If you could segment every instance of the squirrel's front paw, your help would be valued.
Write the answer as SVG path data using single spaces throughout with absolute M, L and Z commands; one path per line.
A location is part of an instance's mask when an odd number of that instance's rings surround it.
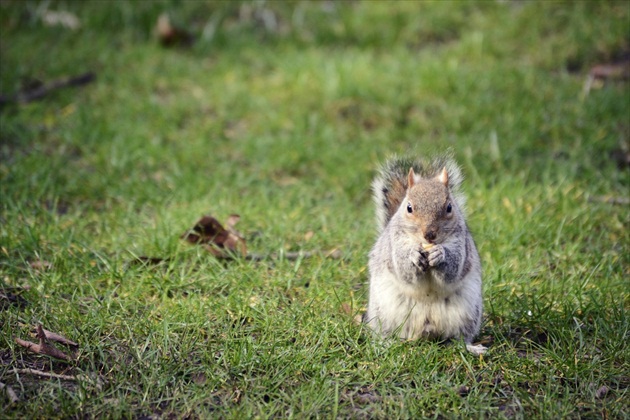
M 428 251 L 428 262 L 429 266 L 434 267 L 440 264 L 445 261 L 445 253 L 443 245 L 433 245 Z
M 425 272 L 428 268 L 429 264 L 428 259 L 428 253 L 423 250 L 418 250 L 411 253 L 411 259 L 415 267 L 421 272 Z

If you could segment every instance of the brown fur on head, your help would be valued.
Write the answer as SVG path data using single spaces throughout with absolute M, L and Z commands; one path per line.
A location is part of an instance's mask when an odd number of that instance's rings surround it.
M 424 244 L 440 243 L 447 233 L 453 229 L 458 220 L 453 216 L 458 210 L 448 187 L 448 173 L 445 168 L 437 175 L 430 179 L 416 178 L 413 168 L 411 168 L 407 177 L 408 187 L 405 198 L 406 202 L 401 205 L 405 207 L 400 209 L 411 227 L 416 228 L 420 231 L 413 234 L 421 234 L 419 240 Z
M 389 220 L 401 205 L 402 201 L 406 194 L 409 184 L 407 179 L 403 177 L 397 177 L 390 180 L 389 185 L 382 187 L 383 199 L 383 205 L 387 213 L 387 220 Z
M 422 180 L 438 179 L 449 188 L 453 199 L 457 204 L 459 211 L 463 213 L 465 204 L 465 197 L 458 191 L 463 177 L 458 166 L 448 153 L 429 160 L 425 159 L 415 159 L 407 157 L 394 157 L 386 161 L 381 167 L 372 184 L 373 197 L 376 205 L 376 215 L 377 229 L 382 231 L 404 202 L 410 183 L 414 185 Z

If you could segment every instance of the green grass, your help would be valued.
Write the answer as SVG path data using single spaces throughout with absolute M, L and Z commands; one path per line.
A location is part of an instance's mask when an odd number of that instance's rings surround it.
M 35 79 L 45 81 L 94 70 L 96 83 L 57 91 L 37 102 L 5 106 L 0 113 L 0 282 L 4 296 L 21 296 L 21 304 L 0 300 L 0 381 L 13 389 L 21 401 L 12 404 L 1 394 L 3 417 L 27 417 L 298 417 L 394 417 L 621 418 L 630 416 L 629 304 L 630 242 L 628 204 L 610 204 L 601 197 L 629 199 L 629 166 L 618 167 L 611 154 L 629 147 L 630 92 L 627 80 L 600 81 L 585 95 L 583 88 L 591 66 L 616 60 L 630 49 L 630 5 L 626 2 L 224 2 L 120 2 L 0 2 L 0 93 L 13 94 Z M 351 320 L 367 304 L 367 254 L 376 234 L 369 186 L 377 165 L 391 153 L 439 151 L 452 148 L 466 175 L 469 220 L 484 266 L 485 321 L 479 338 L 491 348 L 483 358 L 472 357 L 460 343 L 448 346 L 426 342 L 380 342 Z M 340 248 L 343 259 L 313 258 L 220 262 L 178 237 L 206 212 L 222 220 L 237 212 L 250 250 L 259 253 Z M 36 323 L 80 343 L 77 362 L 67 363 L 30 353 L 15 343 L 14 336 L 26 339 Z M 159 13 L 166 11 L 198 37 L 191 48 L 164 49 L 151 34 Z M 44 25 L 40 16 L 46 8 L 73 12 L 83 24 L 77 31 Z M 46 379 L 13 371 L 29 367 L 78 377 L 76 381 Z M 145 267 L 129 263 L 138 255 L 170 258 L 162 265 Z

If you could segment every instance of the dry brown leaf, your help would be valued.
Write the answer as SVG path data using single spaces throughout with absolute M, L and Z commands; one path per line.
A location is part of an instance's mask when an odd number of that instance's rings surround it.
M 171 19 L 167 13 L 162 13 L 158 18 L 155 29 L 156 36 L 161 44 L 166 47 L 179 46 L 189 46 L 194 42 L 194 37 L 187 31 L 182 28 L 176 26 L 172 23 Z
M 228 229 L 224 228 L 218 220 L 211 216 L 206 215 L 199 220 L 192 229 L 182 235 L 182 238 L 190 243 L 195 244 L 203 245 L 207 251 L 220 258 L 229 258 L 235 253 L 243 256 L 247 256 L 247 251 L 245 239 L 236 231 L 232 228 L 239 219 L 239 215 L 231 215 L 227 222 Z
M 44 334 L 46 339 L 52 341 L 61 343 L 70 346 L 74 347 L 78 347 L 78 343 L 76 343 L 68 339 L 61 335 L 47 330 L 42 328 L 42 330 Z M 38 328 L 35 328 L 36 332 L 38 333 Z
M 42 326 L 38 323 L 37 330 L 37 336 L 39 340 L 39 344 L 37 344 L 23 340 L 19 338 L 15 337 L 15 342 L 20 345 L 35 353 L 40 354 L 47 355 L 59 359 L 69 361 L 75 360 L 75 357 L 67 355 L 67 354 L 59 350 L 53 346 L 48 344 L 47 341 L 46 335 Z

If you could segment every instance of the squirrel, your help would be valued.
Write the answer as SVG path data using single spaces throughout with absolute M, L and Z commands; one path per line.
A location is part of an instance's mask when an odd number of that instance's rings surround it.
M 487 348 L 482 345 L 473 345 L 472 341 L 479 331 L 482 318 L 482 272 L 479 254 L 466 223 L 464 212 L 465 198 L 460 189 L 462 178 L 461 170 L 449 154 L 429 160 L 394 157 L 384 164 L 372 184 L 373 197 L 376 205 L 376 216 L 379 233 L 378 238 L 369 255 L 369 291 L 367 311 L 362 321 L 382 336 L 392 335 L 411 340 L 423 337 L 445 340 L 460 338 L 464 340 L 467 350 L 477 355 L 485 353 Z

